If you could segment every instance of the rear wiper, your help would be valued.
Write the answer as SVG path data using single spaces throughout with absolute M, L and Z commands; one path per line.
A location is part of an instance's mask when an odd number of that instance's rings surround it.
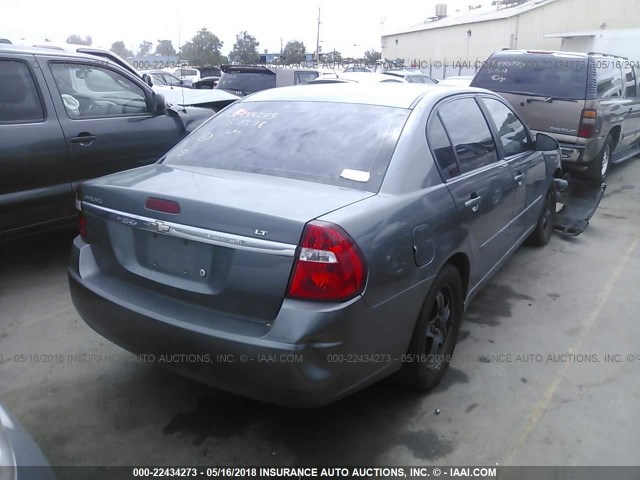
M 550 96 L 552 97 L 538 98 L 531 98 L 527 99 L 527 103 L 538 102 L 552 103 L 554 100 L 563 101 L 577 102 L 579 100 L 569 98 L 561 97 L 556 97 Z

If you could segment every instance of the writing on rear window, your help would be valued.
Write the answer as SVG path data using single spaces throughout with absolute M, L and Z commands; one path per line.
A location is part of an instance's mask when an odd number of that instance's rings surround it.
M 409 110 L 372 105 L 320 102 L 255 102 L 237 103 L 211 119 L 166 156 L 165 163 L 173 165 L 186 165 L 240 171 L 309 181 L 368 191 L 378 191 L 402 128 L 408 116 Z

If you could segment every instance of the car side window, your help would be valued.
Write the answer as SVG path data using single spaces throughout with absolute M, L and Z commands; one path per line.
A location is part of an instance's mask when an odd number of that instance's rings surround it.
M 301 84 L 305 84 L 315 79 L 319 76 L 318 72 L 309 72 L 297 71 L 294 75 L 294 84 L 296 85 Z
M 0 123 L 30 123 L 44 120 L 44 111 L 39 93 L 34 80 L 27 64 L 21 61 L 9 60 L 0 60 Z
M 483 98 L 482 100 L 486 107 L 496 127 L 497 133 L 504 148 L 505 154 L 508 157 L 529 151 L 533 149 L 533 145 L 527 133 L 526 127 L 508 107 L 501 102 L 497 100 L 489 98 Z
M 50 67 L 68 116 L 73 119 L 119 116 L 148 113 L 144 91 L 136 84 L 124 76 L 112 70 L 95 65 L 68 63 L 52 63 Z
M 635 73 L 632 67 L 628 65 L 626 65 L 623 70 L 625 86 L 625 98 L 633 98 L 637 96 L 636 78 Z
M 450 101 L 441 106 L 438 110 L 440 117 L 452 143 L 462 174 L 498 161 L 497 150 L 488 125 L 476 101 L 472 98 L 463 98 Z
M 436 114 L 430 119 L 427 131 L 427 141 L 432 151 L 444 181 L 454 177 L 460 174 L 460 170 L 457 162 L 456 157 L 446 132 L 438 115 Z
M 618 98 L 622 97 L 622 85 L 623 85 L 621 69 L 619 67 L 619 62 L 612 60 L 601 60 L 596 62 L 596 72 L 597 98 Z

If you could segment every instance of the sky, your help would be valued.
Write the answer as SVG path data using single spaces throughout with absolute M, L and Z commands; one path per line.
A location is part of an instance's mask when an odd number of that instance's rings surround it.
M 200 28 L 205 27 L 225 42 L 222 50 L 225 55 L 232 49 L 236 34 L 245 29 L 260 42 L 259 51 L 279 52 L 281 44 L 293 40 L 303 41 L 309 53 L 315 51 L 317 28 L 318 8 L 321 9 L 320 43 L 322 52 L 338 50 L 345 56 L 361 56 L 364 51 L 371 49 L 380 50 L 381 33 L 423 22 L 426 18 L 434 15 L 436 3 L 447 3 L 449 16 L 467 11 L 469 5 L 490 4 L 489 0 L 368 0 L 277 0 L 270 2 L 258 0 L 204 0 L 139 2 L 128 0 L 110 0 L 106 2 L 90 2 L 86 0 L 29 0 L 27 12 L 25 3 L 0 0 L 0 38 L 7 38 L 16 44 L 42 42 L 46 38 L 53 42 L 64 42 L 69 35 L 92 36 L 93 45 L 109 48 L 114 41 L 122 40 L 129 49 L 137 51 L 141 42 L 147 39 L 155 44 L 160 39 L 171 39 L 175 48 L 191 39 Z

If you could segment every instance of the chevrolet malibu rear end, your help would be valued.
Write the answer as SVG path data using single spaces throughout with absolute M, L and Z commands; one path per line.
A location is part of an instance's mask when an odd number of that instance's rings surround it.
M 412 148 L 400 141 L 403 128 L 409 129 L 412 103 L 425 89 L 391 91 L 378 88 L 369 95 L 340 85 L 276 89 L 251 96 L 214 116 L 156 164 L 87 182 L 79 193 L 82 235 L 74 240 L 69 276 L 72 299 L 82 318 L 97 332 L 133 353 L 142 354 L 185 375 L 227 391 L 279 404 L 306 407 L 327 404 L 400 369 L 424 298 L 434 275 L 431 268 L 417 269 L 413 215 L 425 215 L 432 210 L 444 215 L 455 206 L 434 169 L 424 171 L 436 176 L 432 205 L 423 205 L 418 197 L 383 195 L 380 189 L 386 174 L 391 191 L 405 183 L 401 160 L 391 162 L 395 152 Z M 425 240 L 419 255 L 435 256 Z

